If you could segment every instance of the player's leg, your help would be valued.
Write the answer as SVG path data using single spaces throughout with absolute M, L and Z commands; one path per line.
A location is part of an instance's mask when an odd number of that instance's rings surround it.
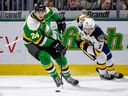
M 63 55 L 64 56 L 60 56 L 55 59 L 55 60 L 61 69 L 61 65 L 62 67 L 62 74 L 61 74 L 67 82 L 73 85 L 78 85 L 79 81 L 73 78 L 72 77 L 70 71 L 68 63 L 67 65 L 67 60 L 65 56 Z
M 100 52 L 97 57 L 97 65 L 96 70 L 99 74 L 101 78 L 101 79 L 105 79 L 109 80 L 114 79 L 114 76 L 110 74 L 108 74 L 106 68 L 107 68 L 106 63 L 107 57 L 105 53 L 104 52 Z
M 51 60 L 50 56 L 46 51 L 42 50 L 35 45 L 33 44 L 29 44 L 27 48 L 29 53 L 38 60 L 39 60 L 47 72 L 52 76 L 55 81 L 55 82 L 58 87 L 61 85 L 62 85 L 62 83 L 59 77 L 57 71 L 56 73 L 56 69 L 55 67 L 51 62 Z
M 60 41 L 56 42 L 55 40 L 55 42 L 51 48 L 49 49 L 51 50 L 47 50 L 47 51 L 57 63 L 59 66 L 62 72 L 61 73 L 63 74 L 61 74 L 65 79 L 67 82 L 73 85 L 76 85 L 80 82 L 77 80 L 72 78 L 71 75 L 70 71 L 69 66 L 67 63 L 67 60 L 65 56 L 64 56 L 66 52 L 66 48 L 62 45 Z
M 100 76 L 102 78 L 107 79 L 111 80 L 109 79 L 113 79 L 112 75 L 108 74 L 107 75 L 106 66 L 106 58 L 107 58 L 105 54 L 101 52 L 100 52 L 97 50 L 85 40 L 77 40 L 75 41 L 78 47 L 82 49 L 85 54 L 91 59 L 94 61 L 95 60 L 97 60 L 97 65 L 96 70 Z
M 106 63 L 107 67 L 106 69 L 109 75 L 110 74 L 114 75 L 114 77 L 119 79 L 122 78 L 123 78 L 123 74 L 116 71 L 115 68 L 114 63 L 112 59 L 112 55 L 106 43 L 105 42 L 103 49 L 103 50 L 107 57 Z
M 123 78 L 123 74 L 116 71 L 114 65 L 113 60 L 112 62 L 112 58 L 108 60 L 107 59 L 106 65 L 107 63 L 107 72 L 110 74 L 114 75 L 114 77 L 118 79 Z
M 38 57 L 41 63 L 45 69 L 53 78 L 58 88 L 60 85 L 63 85 L 63 83 L 60 78 L 53 63 L 51 63 L 51 58 L 49 54 L 48 52 L 47 54 L 47 52 L 43 50 L 38 53 Z

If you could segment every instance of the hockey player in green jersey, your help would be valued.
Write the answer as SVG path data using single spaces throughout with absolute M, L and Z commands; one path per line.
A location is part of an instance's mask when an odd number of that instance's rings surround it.
M 67 82 L 73 85 L 78 85 L 79 81 L 71 77 L 71 75 L 69 67 L 67 63 L 67 60 L 65 56 L 66 50 L 65 46 L 61 43 L 61 32 L 64 31 L 66 25 L 65 24 L 59 15 L 55 13 L 54 12 L 51 8 L 46 7 L 41 3 L 39 2 L 35 4 L 35 10 L 27 17 L 25 22 L 24 24 L 23 31 L 24 29 L 23 36 L 23 40 L 25 41 L 25 45 L 27 48 L 29 53 L 38 60 L 39 60 L 45 69 L 53 78 L 58 88 L 61 85 L 63 85 L 63 83 L 58 74 L 54 65 L 51 61 L 51 57 L 53 58 L 62 70 L 61 74 Z M 60 32 L 53 31 L 50 25 L 50 21 L 52 20 L 56 21 L 58 26 L 58 31 Z

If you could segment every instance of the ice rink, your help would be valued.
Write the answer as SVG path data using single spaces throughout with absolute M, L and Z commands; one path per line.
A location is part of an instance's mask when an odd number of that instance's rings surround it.
M 62 91 L 58 92 L 54 92 L 58 89 L 54 83 L 51 77 L 47 76 L 0 76 L 0 96 L 128 96 L 128 77 L 125 77 L 125 79 L 119 80 L 111 80 L 113 81 L 102 80 L 97 76 L 75 76 L 80 82 L 80 87 L 74 87 L 68 84 L 63 79 L 64 83 L 63 88 L 61 86 L 60 90 Z

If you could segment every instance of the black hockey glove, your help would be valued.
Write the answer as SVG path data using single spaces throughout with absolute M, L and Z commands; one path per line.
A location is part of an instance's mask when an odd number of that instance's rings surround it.
M 75 44 L 76 42 L 77 47 L 83 50 L 87 50 L 87 47 L 91 45 L 91 43 L 87 40 L 80 40 L 74 39 Z M 82 45 L 82 46 L 81 47 L 81 45 Z
M 56 21 L 57 23 L 58 30 L 61 35 L 65 30 L 66 28 L 65 17 L 62 18 Z
M 56 40 L 54 46 L 53 47 L 56 51 L 57 52 L 61 54 L 61 55 L 65 55 L 66 53 L 66 47 L 62 44 L 61 43 L 59 40 Z

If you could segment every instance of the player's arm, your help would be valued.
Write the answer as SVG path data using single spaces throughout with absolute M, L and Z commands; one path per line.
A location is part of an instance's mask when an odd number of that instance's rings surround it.
M 104 34 L 104 33 L 100 27 L 98 26 L 96 26 L 95 31 L 93 34 L 97 40 L 96 43 L 94 40 L 93 44 L 94 48 L 98 50 L 99 51 L 101 51 L 105 42 L 107 38 L 106 34 Z
M 95 30 L 97 31 L 94 33 L 96 37 L 99 42 L 103 42 L 108 39 L 106 38 L 108 37 L 107 34 L 104 33 L 101 28 L 97 25 Z
M 50 8 L 49 7 L 49 12 L 51 15 L 51 19 L 55 21 L 59 20 L 61 18 L 59 14 L 54 12 L 54 10 Z
M 77 35 L 77 39 L 74 39 L 75 43 L 76 43 L 77 47 L 83 50 L 86 50 L 89 45 L 91 45 L 91 42 L 89 40 L 85 39 L 82 38 L 81 35 Z
M 56 21 L 59 33 L 65 32 L 64 31 L 66 27 L 65 18 L 66 17 L 62 17 L 57 13 L 56 13 L 50 8 L 49 8 L 51 12 L 51 16 L 52 14 L 51 18 L 55 21 Z

